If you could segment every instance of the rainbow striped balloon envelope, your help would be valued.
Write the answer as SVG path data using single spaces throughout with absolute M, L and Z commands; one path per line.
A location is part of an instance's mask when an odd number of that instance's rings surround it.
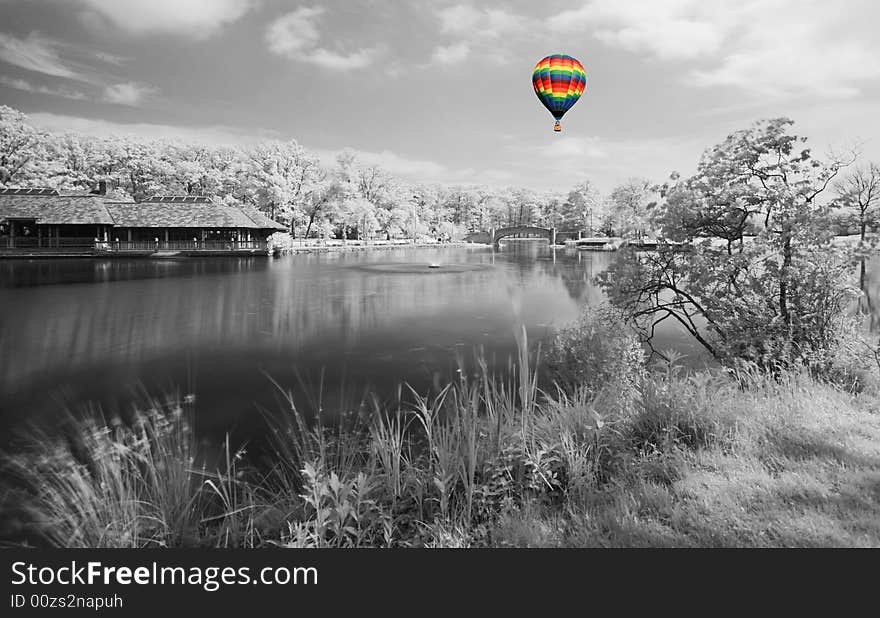
M 538 62 L 534 70 L 532 79 L 535 92 L 543 104 L 550 112 L 556 120 L 554 131 L 561 131 L 560 120 L 564 115 L 580 98 L 586 87 L 586 74 L 582 64 L 576 59 L 571 56 L 563 54 L 555 54 L 546 57 Z

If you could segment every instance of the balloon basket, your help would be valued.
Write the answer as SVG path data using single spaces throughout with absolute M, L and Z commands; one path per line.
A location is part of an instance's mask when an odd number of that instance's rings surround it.
M 554 126 L 553 130 L 555 131 L 553 132 L 561 132 L 561 125 L 559 121 L 557 121 Z

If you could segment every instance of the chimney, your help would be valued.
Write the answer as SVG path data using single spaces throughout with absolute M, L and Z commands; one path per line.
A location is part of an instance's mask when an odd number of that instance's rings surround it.
M 98 195 L 105 196 L 107 193 L 107 180 L 100 180 L 98 183 L 98 187 L 90 192 L 93 195 Z

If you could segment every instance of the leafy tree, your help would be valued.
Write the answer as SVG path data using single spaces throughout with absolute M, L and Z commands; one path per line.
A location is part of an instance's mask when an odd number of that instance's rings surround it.
M 867 165 L 856 167 L 837 187 L 841 206 L 851 213 L 853 219 L 859 230 L 860 239 L 863 243 L 866 239 L 866 233 L 869 228 L 875 229 L 880 221 L 880 213 L 877 208 L 880 204 L 880 165 L 872 162 Z
M 158 194 L 167 194 L 171 191 L 173 171 L 172 159 L 167 152 L 168 145 L 161 141 L 149 141 L 132 138 L 117 138 L 107 144 L 112 150 L 111 156 L 118 162 L 115 167 L 117 184 L 136 200 L 142 200 Z
M 17 185 L 21 186 L 31 184 L 36 180 L 36 184 L 40 184 L 39 180 L 46 175 L 45 165 L 47 158 L 46 146 L 47 136 L 30 125 L 26 116 L 22 113 L 7 106 L 0 106 L 0 187 Z
M 358 196 L 353 196 L 343 202 L 338 213 L 338 220 L 342 227 L 342 238 L 346 240 L 349 236 L 349 230 L 355 230 L 358 240 L 368 239 L 379 226 L 377 215 L 377 210 L 374 204 L 365 198 Z
M 792 121 L 782 118 L 758 122 L 752 128 L 735 132 L 703 155 L 695 175 L 683 181 L 675 175 L 662 191 L 663 200 L 656 217 L 663 239 L 674 242 L 652 255 L 627 251 L 598 279 L 614 304 L 623 309 L 649 344 L 658 324 L 671 318 L 688 332 L 713 356 L 725 362 L 743 359 L 773 368 L 801 361 L 815 367 L 827 367 L 832 351 L 839 342 L 842 312 L 853 296 L 851 253 L 833 244 L 826 221 L 832 201 L 823 198 L 832 180 L 848 161 L 838 159 L 826 164 L 814 159 L 804 139 L 788 133 Z M 744 237 L 753 219 L 759 231 L 752 240 Z
M 617 234 L 626 237 L 642 238 L 650 229 L 650 209 L 652 205 L 652 183 L 646 179 L 636 178 L 630 178 L 612 191 L 607 201 L 606 228 L 609 224 Z
M 302 208 L 307 219 L 307 223 L 304 238 L 308 238 L 316 222 L 328 215 L 334 202 L 339 198 L 341 188 L 338 182 L 325 170 L 320 170 L 314 182 L 305 197 Z M 324 227 L 319 226 L 319 234 Z
M 579 230 L 592 230 L 602 216 L 602 196 L 590 181 L 584 181 L 571 189 L 567 195 L 562 214 L 563 226 Z
M 289 221 L 291 235 L 295 235 L 296 222 L 307 220 L 303 208 L 306 197 L 321 179 L 319 158 L 307 151 L 294 140 L 285 142 L 265 142 L 258 145 L 248 152 L 245 169 L 250 187 L 251 199 L 272 218 L 281 217 Z

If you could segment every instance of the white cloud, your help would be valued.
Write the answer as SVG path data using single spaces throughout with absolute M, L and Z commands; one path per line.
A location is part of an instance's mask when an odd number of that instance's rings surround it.
M 709 136 L 624 138 L 618 139 L 596 136 L 550 135 L 544 144 L 527 146 L 512 144 L 507 149 L 511 156 L 510 165 L 520 179 L 534 177 L 533 169 L 544 169 L 541 179 L 535 179 L 535 186 L 549 188 L 568 187 L 582 179 L 589 179 L 603 191 L 607 192 L 627 178 L 635 175 L 644 177 L 655 182 L 663 182 L 673 170 L 688 174 L 695 170 L 701 151 L 716 138 Z
M 880 78 L 879 45 L 860 38 L 856 30 L 847 38 L 831 36 L 829 25 L 818 13 L 803 20 L 781 21 L 773 20 L 772 24 L 757 22 L 745 32 L 740 40 L 711 68 L 693 70 L 688 77 L 689 82 L 701 87 L 733 86 L 762 97 L 790 97 L 807 95 L 822 98 L 848 98 L 859 94 L 863 84 Z
M 149 123 L 120 123 L 98 119 L 94 119 L 48 113 L 29 113 L 28 115 L 34 125 L 55 132 L 69 131 L 102 137 L 119 136 L 127 136 L 150 139 L 162 139 L 192 143 L 214 145 L 234 145 L 255 143 L 262 139 L 277 138 L 277 133 L 270 131 L 248 130 L 219 125 L 205 126 L 184 126 Z
M 462 4 L 443 8 L 436 11 L 436 15 L 440 22 L 441 33 L 470 38 L 475 37 L 494 38 L 525 30 L 525 20 L 522 16 L 500 9 L 477 9 L 471 6 Z
M 870 24 L 860 17 L 871 4 L 866 0 L 852 0 L 847 11 L 830 11 L 827 3 L 816 0 L 741 0 L 735 3 L 722 0 L 590 0 L 579 8 L 562 12 L 548 20 L 550 28 L 573 33 L 587 28 L 601 42 L 630 52 L 645 54 L 663 61 L 688 62 L 697 66 L 683 73 L 683 82 L 700 87 L 732 86 L 755 96 L 793 97 L 805 95 L 838 98 L 856 95 L 866 81 L 880 78 L 880 64 L 876 60 L 880 50 Z
M 127 82 L 110 85 L 105 88 L 103 98 L 105 102 L 116 104 L 132 106 L 137 106 L 142 103 L 145 99 L 156 93 L 156 89 L 147 85 L 135 82 Z
M 323 7 L 303 7 L 279 17 L 268 26 L 266 33 L 266 40 L 270 50 L 274 53 L 298 61 L 305 62 L 336 70 L 350 70 L 363 68 L 372 64 L 381 53 L 381 48 L 377 47 L 364 48 L 349 52 L 335 51 L 319 46 L 322 38 L 318 23 L 326 11 Z
M 321 37 L 315 21 L 324 13 L 324 9 L 319 7 L 303 7 L 276 19 L 269 27 L 266 34 L 270 50 L 279 55 L 291 55 L 305 52 L 317 45 Z
M 705 3 L 691 0 L 594 0 L 576 9 L 564 11 L 550 18 L 549 27 L 563 31 L 579 31 L 587 28 L 598 38 L 607 44 L 633 52 L 646 52 L 663 59 L 682 59 L 695 58 L 719 50 L 727 25 L 722 20 L 704 19 L 700 7 L 715 2 L 711 0 Z
M 19 90 L 78 100 L 98 98 L 106 102 L 135 106 L 157 91 L 154 87 L 134 82 L 108 84 L 105 77 L 92 67 L 69 60 L 71 56 L 79 58 L 91 56 L 102 62 L 117 64 L 124 61 L 117 56 L 105 54 L 46 37 L 34 31 L 23 39 L 0 33 L 0 60 L 23 69 L 60 79 L 77 81 L 90 86 L 88 93 L 65 86 L 36 84 L 26 79 L 0 76 L 0 84 Z
M 443 65 L 450 65 L 459 63 L 467 59 L 470 54 L 470 47 L 467 43 L 462 41 L 448 46 L 439 46 L 434 49 L 431 59 L 432 63 Z
M 63 87 L 59 87 L 55 88 L 43 85 L 36 85 L 26 80 L 22 79 L 11 78 L 6 76 L 0 76 L 0 84 L 15 89 L 28 92 L 43 94 L 76 100 L 83 100 L 87 98 L 84 92 Z
M 449 170 L 444 166 L 434 161 L 410 158 L 385 150 L 376 152 L 353 149 L 344 149 L 355 155 L 358 164 L 363 165 L 380 167 L 394 174 L 413 180 L 430 180 L 448 174 Z M 315 152 L 326 165 L 335 165 L 338 156 L 343 150 L 319 150 Z
M 507 64 L 513 56 L 501 43 L 510 42 L 513 38 L 526 32 L 526 19 L 519 14 L 501 9 L 479 9 L 469 5 L 459 4 L 434 10 L 440 25 L 440 33 L 450 36 L 455 39 L 451 44 L 435 46 L 429 63 L 444 66 L 460 63 L 470 57 L 473 51 L 479 51 L 479 58 L 498 65 Z
M 167 33 L 186 35 L 201 39 L 211 35 L 224 26 L 241 18 L 255 4 L 253 0 L 78 0 L 88 10 L 100 16 L 122 30 L 132 34 Z
M 465 35 L 471 33 L 478 28 L 483 15 L 482 11 L 467 5 L 458 5 L 437 10 L 437 16 L 441 23 L 441 32 L 447 34 Z
M 552 143 L 546 145 L 540 146 L 535 149 L 540 155 L 548 157 L 558 157 L 562 158 L 573 157 L 579 157 L 591 159 L 603 159 L 608 156 L 606 151 L 602 148 L 600 139 L 595 137 L 579 137 L 563 136 L 558 139 L 554 139 Z
M 57 51 L 58 43 L 36 32 L 32 32 L 24 40 L 7 34 L 0 33 L 0 60 L 17 67 L 51 76 L 82 81 L 89 81 L 82 73 L 60 58 Z

